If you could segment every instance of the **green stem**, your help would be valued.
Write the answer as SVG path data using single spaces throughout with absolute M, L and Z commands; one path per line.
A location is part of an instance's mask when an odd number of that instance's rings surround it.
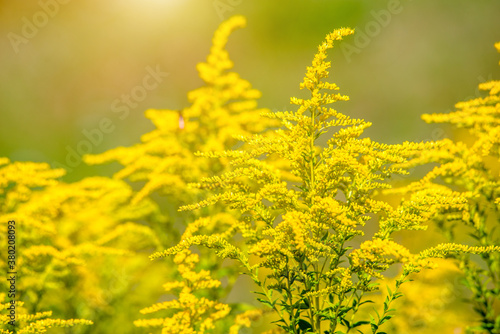
M 294 309 L 293 304 L 293 300 L 292 287 L 290 283 L 291 282 L 290 273 L 288 266 L 287 267 L 287 278 L 286 276 L 287 284 L 287 296 L 289 300 L 290 311 L 289 313 L 290 325 L 293 330 L 294 334 L 296 331 L 296 321 Z
M 319 333 L 321 333 L 321 319 L 319 314 L 318 314 L 320 310 L 320 297 L 321 296 L 317 295 L 314 300 L 314 306 L 316 315 L 315 316 L 315 323 L 313 328 Z M 314 263 L 314 266 L 316 277 L 315 291 L 319 291 L 320 287 L 320 281 L 319 283 L 320 275 L 319 269 L 317 263 Z
M 380 327 L 385 321 L 384 318 L 389 315 L 391 311 L 390 307 L 393 301 L 397 299 L 403 295 L 399 292 L 399 290 L 400 286 L 405 282 L 408 275 L 407 273 L 403 273 L 400 278 L 396 280 L 396 288 L 388 298 L 388 299 L 384 304 L 384 311 L 382 315 L 383 316 L 378 319 L 378 322 L 376 328 L 372 327 L 372 334 L 377 334 Z

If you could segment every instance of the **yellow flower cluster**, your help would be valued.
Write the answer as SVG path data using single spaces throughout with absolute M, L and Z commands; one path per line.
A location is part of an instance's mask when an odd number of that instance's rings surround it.
M 133 323 L 139 327 L 158 327 L 162 328 L 162 333 L 177 334 L 203 334 L 215 328 L 214 323 L 218 320 L 227 316 L 231 309 L 225 304 L 210 300 L 204 297 L 197 297 L 195 294 L 201 290 L 206 289 L 218 288 L 221 282 L 210 278 L 210 271 L 202 270 L 198 272 L 194 271 L 195 266 L 199 261 L 198 255 L 193 253 L 188 250 L 184 250 L 176 254 L 174 261 L 183 280 L 167 283 L 164 286 L 166 292 L 171 292 L 174 290 L 180 290 L 178 299 L 155 304 L 152 306 L 141 310 L 141 314 L 146 314 L 155 313 L 162 310 L 169 310 L 175 312 L 170 316 L 163 318 L 145 319 L 137 320 Z
M 229 243 L 228 240 L 234 233 L 235 226 L 231 226 L 232 222 L 234 225 L 235 219 L 231 216 L 223 213 L 221 214 L 217 214 L 211 217 L 202 217 L 188 225 L 178 244 L 164 251 L 157 252 L 153 253 L 150 257 L 151 260 L 176 254 L 177 255 L 182 254 L 192 246 L 195 245 L 201 245 L 211 249 L 215 249 L 218 256 L 222 258 L 226 258 L 237 259 L 246 263 L 247 261 L 246 257 L 234 246 Z M 204 227 L 208 227 L 208 231 L 213 233 L 209 235 L 193 235 L 203 229 Z M 219 225 L 216 227 L 225 231 L 222 233 L 216 233 L 215 225 Z M 182 271 L 181 267 L 178 267 L 180 273 Z M 227 229 L 223 230 L 226 225 Z
M 229 334 L 239 334 L 239 330 L 244 327 L 249 328 L 252 326 L 252 322 L 253 322 L 263 317 L 265 311 L 261 310 L 248 310 L 241 314 L 237 315 L 235 319 L 234 324 L 230 327 Z
M 1 302 L 0 305 L 0 312 L 3 312 L 0 316 L 0 333 L 5 334 L 19 334 L 42 333 L 46 333 L 50 328 L 57 327 L 71 327 L 79 325 L 93 325 L 92 321 L 80 319 L 68 319 L 70 320 L 55 319 L 51 318 L 52 314 L 52 311 L 41 312 L 37 312 L 34 314 L 29 314 L 24 306 L 25 302 L 16 301 L 15 305 L 16 311 L 16 321 L 15 319 L 16 326 L 14 327 L 9 324 L 11 320 L 8 314 L 8 308 L 11 307 L 11 303 L 6 300 L 7 295 L 1 292 L 0 297 Z
M 10 162 L 9 158 L 0 157 L 0 196 L 5 197 L 2 201 L 1 212 L 6 212 L 13 211 L 19 203 L 27 201 L 32 193 L 32 189 L 38 187 L 50 186 L 57 183 L 57 179 L 66 173 L 63 169 L 51 169 L 49 165 L 45 163 L 23 162 Z M 11 189 L 7 193 L 6 189 Z
M 452 243 L 448 243 L 444 244 L 440 244 L 434 247 L 429 248 L 419 253 L 419 258 L 423 259 L 428 258 L 443 258 L 450 255 L 464 253 L 483 254 L 496 252 L 500 252 L 500 246 L 495 246 L 491 245 L 486 247 L 470 246 Z
M 150 228 L 132 221 L 140 219 L 155 220 L 156 208 L 150 200 L 144 200 L 134 205 L 130 204 L 132 191 L 124 182 L 100 177 L 90 177 L 76 183 L 64 183 L 57 179 L 65 173 L 60 169 L 51 169 L 47 164 L 27 162 L 12 162 L 2 157 L 0 169 L 0 222 L 15 221 L 17 233 L 23 237 L 16 239 L 17 256 L 16 260 L 17 274 L 21 277 L 16 286 L 17 293 L 30 300 L 25 305 L 27 316 L 31 316 L 41 309 L 57 310 L 83 318 L 95 318 L 94 312 L 100 312 L 102 316 L 110 315 L 117 301 L 126 307 L 133 301 L 118 297 L 120 290 L 126 290 L 132 282 L 123 278 L 125 272 L 137 270 L 147 264 L 135 251 L 154 248 L 160 250 L 161 243 Z M 30 333 L 43 332 L 44 327 L 84 324 L 85 322 L 39 320 L 29 326 Z M 6 245 L 6 234 L 1 234 L 0 241 Z M 5 271 L 7 264 L 2 257 L 0 264 Z M 61 293 L 68 296 L 63 301 L 60 297 Z M 100 323 L 94 328 L 103 330 Z M 120 284 L 116 284 L 117 276 Z
M 366 241 L 361 244 L 359 249 L 354 250 L 350 255 L 351 264 L 354 270 L 361 268 L 365 272 L 372 276 L 383 278 L 383 275 L 376 271 L 382 271 L 388 268 L 390 264 L 397 263 L 406 263 L 410 261 L 412 256 L 407 248 L 393 241 L 385 239 L 374 239 L 372 240 Z

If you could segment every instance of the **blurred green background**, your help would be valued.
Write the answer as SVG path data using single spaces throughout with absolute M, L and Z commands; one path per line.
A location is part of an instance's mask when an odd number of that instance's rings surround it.
M 244 14 L 248 20 L 248 27 L 231 35 L 228 48 L 237 72 L 264 93 L 260 106 L 275 110 L 289 109 L 289 97 L 300 94 L 298 85 L 319 44 L 328 32 L 343 26 L 356 28 L 357 36 L 346 39 L 344 48 L 338 47 L 333 51 L 333 79 L 352 100 L 336 107 L 341 112 L 371 121 L 375 125 L 366 133 L 374 139 L 388 143 L 395 143 L 407 140 L 429 140 L 452 135 L 448 128 L 426 124 L 419 119 L 421 114 L 451 110 L 456 102 L 478 95 L 477 84 L 488 79 L 500 78 L 498 63 L 500 56 L 492 45 L 500 39 L 500 1 L 459 1 L 301 0 L 278 1 L 260 0 L 138 0 L 78 1 L 74 0 L 4 1 L 0 2 L 0 64 L 0 155 L 15 160 L 45 161 L 55 165 L 66 164 L 69 151 L 88 150 L 98 153 L 117 146 L 128 146 L 138 142 L 141 135 L 154 127 L 143 115 L 147 108 L 171 109 L 182 108 L 187 105 L 186 93 L 202 84 L 194 66 L 208 55 L 213 33 L 222 20 L 234 14 Z M 115 166 L 89 167 L 74 161 L 66 181 L 77 180 L 88 174 L 110 174 Z M 86 140 L 84 132 L 95 133 L 104 118 L 109 119 L 109 133 L 94 137 L 95 144 L 89 147 L 80 144 Z M 166 74 L 154 89 L 139 88 L 150 71 L 157 69 Z M 126 107 L 129 113 L 115 112 L 118 106 L 124 107 L 123 96 L 132 94 L 139 96 Z

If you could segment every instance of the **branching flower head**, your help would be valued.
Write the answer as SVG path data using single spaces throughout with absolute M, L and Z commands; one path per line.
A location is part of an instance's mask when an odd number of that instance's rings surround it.
M 430 259 L 457 253 L 472 252 L 489 254 L 497 248 L 473 248 L 452 244 L 429 250 L 420 254 L 413 254 L 405 247 L 392 240 L 392 234 L 402 230 L 425 230 L 424 225 L 431 216 L 443 208 L 457 211 L 465 206 L 464 197 L 452 198 L 453 193 L 443 190 L 437 194 L 423 186 L 419 193 L 395 207 L 375 197 L 379 190 L 391 188 L 387 181 L 393 174 L 406 174 L 413 158 L 423 152 L 446 145 L 431 143 L 409 143 L 386 145 L 361 136 L 371 124 L 361 119 L 351 118 L 328 106 L 336 101 L 348 101 L 348 96 L 332 92 L 340 89 L 335 84 L 326 82 L 331 64 L 326 58 L 334 43 L 351 34 L 354 30 L 343 28 L 330 33 L 320 46 L 300 86 L 310 92 L 310 99 L 291 98 L 291 103 L 298 106 L 297 111 L 266 112 L 262 115 L 281 121 L 282 128 L 266 134 L 240 137 L 246 144 L 246 150 L 201 153 L 203 157 L 230 159 L 233 170 L 220 175 L 202 179 L 193 185 L 210 190 L 223 189 L 218 193 L 196 204 L 184 206 L 180 210 L 196 210 L 220 203 L 241 214 L 241 218 L 230 226 L 243 236 L 245 244 L 235 242 L 232 234 L 212 236 L 208 235 L 191 235 L 176 246 L 154 256 L 164 256 L 179 253 L 193 245 L 204 245 L 217 251 L 220 256 L 238 259 L 261 290 L 259 300 L 273 309 L 279 317 L 278 325 L 289 333 L 310 332 L 320 333 L 327 326 L 327 333 L 334 333 L 339 325 L 349 330 L 370 323 L 373 333 L 385 322 L 391 318 L 389 304 L 402 295 L 398 292 L 391 293 L 384 306 L 384 315 L 377 320 L 352 322 L 362 302 L 363 295 L 378 288 L 372 282 L 374 278 L 383 278 L 386 270 L 393 264 L 404 264 L 404 274 L 396 283 L 396 288 L 406 281 L 405 276 L 432 266 Z M 359 244 L 357 237 L 365 234 L 364 225 L 373 221 L 374 214 L 380 217 L 379 229 L 372 239 Z M 318 143 L 318 138 L 328 132 L 334 132 L 325 147 Z M 267 273 L 264 278 L 258 269 Z
M 245 26 L 246 20 L 241 16 L 235 16 L 221 24 L 213 37 L 211 49 L 206 61 L 197 65 L 200 78 L 204 81 L 204 85 L 188 93 L 188 99 L 191 105 L 181 110 L 147 110 L 146 115 L 155 125 L 156 129 L 142 136 L 141 143 L 128 148 L 120 147 L 98 155 L 86 156 L 85 161 L 91 164 L 99 164 L 117 161 L 125 167 L 114 175 L 116 179 L 128 178 L 132 181 L 146 181 L 145 185 L 136 195 L 134 201 L 138 201 L 156 191 L 169 195 L 174 203 L 183 203 L 191 201 L 196 192 L 193 188 L 186 187 L 188 183 L 194 182 L 207 175 L 220 172 L 227 162 L 195 158 L 195 153 L 199 151 L 220 150 L 231 148 L 237 143 L 235 136 L 247 135 L 260 132 L 272 125 L 273 121 L 255 122 L 255 120 L 264 109 L 257 109 L 257 100 L 262 94 L 235 72 L 229 71 L 234 65 L 225 49 L 230 33 Z

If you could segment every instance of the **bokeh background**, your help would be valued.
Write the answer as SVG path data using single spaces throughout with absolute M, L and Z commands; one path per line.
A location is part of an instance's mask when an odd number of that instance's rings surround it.
M 374 139 L 393 144 L 406 140 L 427 140 L 449 135 L 449 129 L 425 124 L 420 118 L 421 113 L 446 112 L 457 102 L 478 94 L 477 83 L 499 76 L 498 55 L 493 46 L 500 38 L 500 1 L 364 0 L 269 1 L 265 0 L 90 0 L 84 1 L 70 0 L 0 1 L 0 154 L 14 160 L 48 162 L 55 166 L 64 164 L 71 149 L 77 151 L 78 143 L 86 139 L 83 132 L 98 128 L 103 117 L 111 120 L 114 130 L 103 135 L 102 141 L 90 148 L 94 154 L 118 146 L 129 146 L 139 141 L 140 135 L 151 130 L 153 125 L 143 116 L 147 108 L 182 108 L 187 105 L 186 93 L 202 84 L 194 66 L 208 55 L 213 33 L 222 20 L 234 14 L 244 14 L 248 20 L 248 26 L 232 35 L 228 47 L 237 71 L 263 93 L 260 106 L 275 110 L 289 108 L 289 96 L 300 94 L 298 85 L 319 44 L 327 33 L 338 27 L 356 27 L 357 36 L 346 40 L 346 47 L 333 51 L 333 79 L 352 100 L 338 107 L 344 113 L 367 119 L 375 124 L 367 133 Z M 149 68 L 168 73 L 156 87 L 130 105 L 127 117 L 113 111 L 113 104 L 142 84 Z M 116 166 L 89 167 L 82 163 L 70 169 L 65 181 L 74 181 L 91 174 L 110 174 Z

